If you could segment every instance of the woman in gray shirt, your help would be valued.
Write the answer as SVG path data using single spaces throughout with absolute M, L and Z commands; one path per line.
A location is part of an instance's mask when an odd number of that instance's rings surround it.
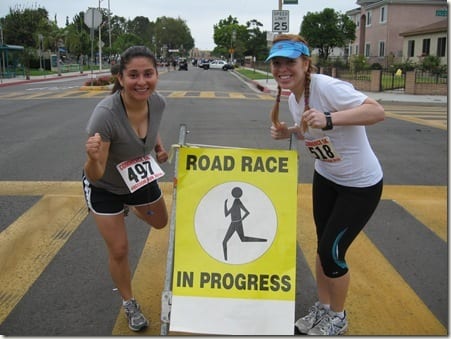
M 157 62 L 149 49 L 143 46 L 134 46 L 127 49 L 121 57 L 116 82 L 111 95 L 102 100 L 95 108 L 87 126 L 88 138 L 86 144 L 87 159 L 84 166 L 83 185 L 87 204 L 104 239 L 109 253 L 109 267 L 112 278 L 122 297 L 124 310 L 131 330 L 138 331 L 148 326 L 149 322 L 141 312 L 140 307 L 134 298 L 131 286 L 131 276 L 128 257 L 128 243 L 125 222 L 125 207 L 129 206 L 138 217 L 156 229 L 164 228 L 168 221 L 168 212 L 157 179 L 164 174 L 158 165 L 168 159 L 168 155 L 163 146 L 158 131 L 166 101 L 156 90 L 158 79 Z M 150 154 L 155 151 L 156 161 Z

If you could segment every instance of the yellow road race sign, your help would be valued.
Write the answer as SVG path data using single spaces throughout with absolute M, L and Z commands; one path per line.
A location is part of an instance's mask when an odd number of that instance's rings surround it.
M 171 331 L 199 333 L 245 335 L 293 335 L 295 292 L 297 181 L 297 155 L 296 151 L 247 149 L 230 149 L 182 147 L 179 152 L 176 210 L 173 280 L 173 292 L 170 327 Z

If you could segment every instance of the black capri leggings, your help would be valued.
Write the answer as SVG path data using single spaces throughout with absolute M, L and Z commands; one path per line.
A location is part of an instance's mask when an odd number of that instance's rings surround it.
M 317 235 L 317 252 L 319 256 L 323 270 L 326 276 L 333 278 L 342 276 L 348 272 L 348 268 L 345 259 L 345 255 L 348 248 L 369 220 L 376 208 L 380 200 L 383 186 L 383 180 L 373 186 L 362 188 L 342 186 L 335 183 L 325 178 L 315 171 L 313 182 L 313 209 Z

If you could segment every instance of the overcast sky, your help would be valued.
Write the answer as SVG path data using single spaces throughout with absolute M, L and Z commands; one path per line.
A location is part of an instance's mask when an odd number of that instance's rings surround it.
M 202 50 L 212 50 L 215 46 L 213 39 L 213 26 L 230 15 L 238 19 L 240 25 L 245 25 L 248 20 L 256 19 L 263 24 L 262 30 L 272 31 L 272 10 L 278 10 L 278 0 L 150 0 L 100 0 L 100 6 L 108 9 L 108 2 L 113 16 L 117 15 L 129 19 L 133 19 L 137 16 L 143 16 L 148 17 L 150 21 L 155 21 L 159 17 L 164 16 L 183 19 L 189 28 L 195 41 L 195 46 Z M 68 15 L 70 23 L 73 17 L 81 11 L 85 12 L 90 7 L 99 7 L 99 0 L 41 0 L 37 1 L 21 0 L 0 0 L 0 17 L 6 16 L 11 8 L 45 8 L 49 13 L 49 18 L 53 20 L 56 14 L 58 26 L 64 27 Z M 321 12 L 325 7 L 333 8 L 337 11 L 344 13 L 357 7 L 356 0 L 298 0 L 298 5 L 283 5 L 283 10 L 289 10 L 289 25 L 290 33 L 298 33 L 303 16 L 308 12 Z

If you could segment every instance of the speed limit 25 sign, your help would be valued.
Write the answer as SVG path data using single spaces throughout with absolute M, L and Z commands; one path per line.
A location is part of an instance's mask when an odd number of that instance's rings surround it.
M 287 10 L 273 10 L 272 13 L 272 31 L 275 32 L 288 32 L 289 30 L 289 11 Z

